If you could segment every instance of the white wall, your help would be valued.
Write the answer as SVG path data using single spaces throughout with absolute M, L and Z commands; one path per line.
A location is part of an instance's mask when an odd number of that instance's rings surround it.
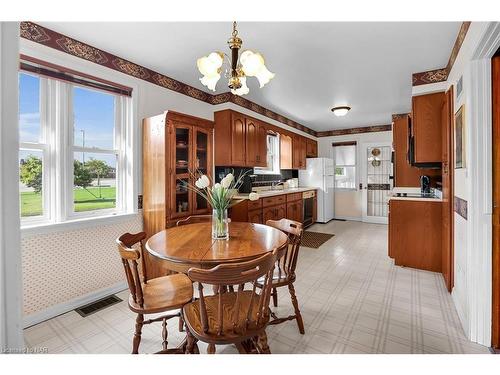
M 21 292 L 21 269 L 19 219 L 19 207 L 18 200 L 11 198 L 18 196 L 18 105 L 17 97 L 18 87 L 17 75 L 19 47 L 19 22 L 0 22 L 0 216 L 0 349 L 21 349 L 24 345 L 22 337 Z
M 318 156 L 333 158 L 333 149 L 332 142 L 355 141 L 358 143 L 357 152 L 357 181 L 356 186 L 359 187 L 360 175 L 362 170 L 360 162 L 365 156 L 365 152 L 361 146 L 362 143 L 381 142 L 392 142 L 392 131 L 387 131 L 383 132 L 377 132 L 348 135 L 325 137 L 318 138 Z M 362 191 L 358 189 L 351 191 L 336 191 L 335 196 L 335 217 L 351 220 L 362 220 L 362 203 L 363 196 Z

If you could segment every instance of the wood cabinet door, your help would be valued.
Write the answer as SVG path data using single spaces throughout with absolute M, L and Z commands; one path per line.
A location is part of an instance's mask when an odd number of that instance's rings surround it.
M 256 210 L 248 211 L 248 222 L 262 224 L 262 209 L 258 209 Z
M 412 125 L 414 137 L 414 154 L 416 163 L 430 163 L 442 161 L 441 147 L 436 147 L 436 145 L 441 145 L 442 141 L 441 110 L 444 99 L 444 92 L 417 96 L 412 97 Z
M 293 220 L 298 222 L 302 222 L 303 218 L 302 217 L 302 201 L 295 201 L 287 204 L 287 207 L 286 218 L 290 220 Z
M 245 118 L 246 130 L 246 165 L 252 167 L 257 166 L 258 155 L 259 151 L 258 127 L 258 123 L 254 120 L 250 118 Z
M 246 166 L 246 133 L 245 118 L 242 114 L 236 113 L 231 113 L 231 144 L 229 148 L 227 148 L 231 150 L 231 164 L 235 166 Z
M 292 148 L 292 137 L 285 134 L 280 134 L 280 169 L 293 169 L 293 161 L 292 157 L 293 153 Z
M 317 153 L 317 142 L 311 139 L 307 138 L 306 143 L 306 157 L 312 158 L 316 158 L 318 154 Z
M 276 220 L 277 214 L 276 206 L 273 206 L 269 207 L 264 207 L 262 210 L 262 220 L 264 224 L 268 221 L 266 220 Z
M 292 139 L 292 168 L 295 169 L 300 169 L 301 167 L 301 147 L 302 145 L 299 136 L 293 134 Z
M 170 175 L 170 180 L 169 189 L 171 193 L 170 206 L 170 218 L 177 218 L 191 215 L 193 210 L 193 197 L 186 184 L 191 183 L 189 171 L 194 167 L 192 147 L 193 147 L 193 129 L 191 125 L 186 125 L 178 121 L 170 121 L 169 126 L 171 152 L 170 165 L 169 169 Z
M 287 209 L 286 204 L 283 204 L 275 207 L 276 211 L 275 218 L 274 220 L 279 220 L 287 217 Z
M 300 164 L 299 162 L 300 167 L 298 168 L 303 169 L 307 168 L 306 167 L 306 159 L 307 155 L 306 151 L 307 147 L 306 142 L 306 138 L 304 137 L 300 137 Z
M 213 162 L 213 154 L 212 150 L 213 134 L 213 130 L 195 126 L 193 129 L 193 145 L 192 150 L 193 170 L 206 175 L 212 180 Z M 209 213 L 211 209 L 207 201 L 200 195 L 192 191 L 191 190 L 193 206 L 192 213 L 196 215 Z M 191 185 L 195 182 L 191 177 Z
M 257 144 L 257 150 L 258 150 L 256 158 L 256 166 L 263 167 L 267 167 L 267 128 L 263 123 L 259 123 L 258 127 Z

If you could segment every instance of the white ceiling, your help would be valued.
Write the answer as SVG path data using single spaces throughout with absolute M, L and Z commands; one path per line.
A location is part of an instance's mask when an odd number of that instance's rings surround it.
M 460 22 L 423 22 L 419 23 L 371 22 L 294 23 L 276 22 L 245 22 L 238 25 L 239 35 L 243 40 L 243 47 L 259 51 L 264 55 L 267 67 L 277 75 L 264 89 L 259 89 L 255 78 L 249 78 L 250 93 L 246 98 L 318 131 L 385 124 L 391 123 L 391 114 L 409 112 L 411 105 L 411 73 L 441 68 L 446 65 L 460 26 Z M 95 23 L 43 22 L 42 25 L 206 91 L 199 81 L 200 76 L 196 66 L 196 59 L 213 51 L 229 51 L 226 42 L 231 32 L 231 22 L 201 22 L 191 23 L 171 22 L 143 23 L 117 22 Z M 333 115 L 329 109 L 338 105 L 350 105 L 352 109 L 347 116 L 340 118 Z M 221 79 L 217 86 L 217 93 L 228 91 L 225 80 Z

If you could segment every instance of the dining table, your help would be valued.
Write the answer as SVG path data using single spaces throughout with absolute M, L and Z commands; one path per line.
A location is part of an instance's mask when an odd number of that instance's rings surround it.
M 211 228 L 211 222 L 203 222 L 174 227 L 163 230 L 150 237 L 144 246 L 150 255 L 163 261 L 166 268 L 176 272 L 186 273 L 191 267 L 209 269 L 221 264 L 245 261 L 255 259 L 267 253 L 287 246 L 288 238 L 286 234 L 275 228 L 261 224 L 244 222 L 230 222 L 229 227 L 229 238 L 224 240 L 212 239 Z

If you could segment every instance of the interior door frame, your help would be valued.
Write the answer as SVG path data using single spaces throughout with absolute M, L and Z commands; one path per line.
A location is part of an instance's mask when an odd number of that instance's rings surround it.
M 492 152 L 493 187 L 492 192 L 493 203 L 492 224 L 492 323 L 491 346 L 495 349 L 500 349 L 500 175 L 499 171 L 500 165 L 500 54 L 493 58 L 491 63 L 492 71 Z
M 360 168 L 359 181 L 361 186 L 362 198 L 362 221 L 367 223 L 388 224 L 388 217 L 367 216 L 367 204 L 368 206 L 367 197 L 367 158 L 365 152 L 368 147 L 373 147 L 377 146 L 384 147 L 392 147 L 392 143 L 389 141 L 381 141 L 379 142 L 364 142 L 359 144 L 360 148 L 357 153 L 360 161 Z

